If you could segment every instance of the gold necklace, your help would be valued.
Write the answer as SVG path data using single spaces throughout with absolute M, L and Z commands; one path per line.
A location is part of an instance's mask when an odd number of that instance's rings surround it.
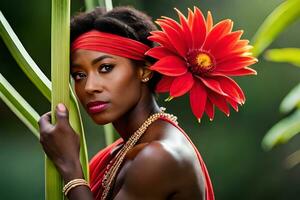
M 161 108 L 162 111 L 157 113 L 153 114 L 146 119 L 143 124 L 139 127 L 137 131 L 135 131 L 123 146 L 119 152 L 117 154 L 115 158 L 115 161 L 111 167 L 110 168 L 111 161 L 109 165 L 108 165 L 102 181 L 102 186 L 104 189 L 101 198 L 101 200 L 105 200 L 107 197 L 109 193 L 115 178 L 120 167 L 125 157 L 129 150 L 131 150 L 140 138 L 145 132 L 148 127 L 155 121 L 160 118 L 166 118 L 172 121 L 177 124 L 177 117 L 173 115 L 168 113 L 164 113 L 165 108 Z

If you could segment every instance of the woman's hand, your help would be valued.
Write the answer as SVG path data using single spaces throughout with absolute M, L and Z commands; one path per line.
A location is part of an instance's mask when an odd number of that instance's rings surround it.
M 61 103 L 56 106 L 56 124 L 54 125 L 51 124 L 51 111 L 43 115 L 42 116 L 39 121 L 40 133 L 40 141 L 46 154 L 52 161 L 66 182 L 75 178 L 82 178 L 83 176 L 81 166 L 79 159 L 80 143 L 79 136 L 75 132 L 70 125 L 69 120 L 69 114 L 67 108 Z

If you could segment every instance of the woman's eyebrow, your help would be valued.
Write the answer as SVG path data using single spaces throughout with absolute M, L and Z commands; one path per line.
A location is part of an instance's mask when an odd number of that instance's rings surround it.
M 103 56 L 98 56 L 100 57 L 93 59 L 95 60 L 92 60 L 91 64 L 93 65 L 102 60 L 107 58 L 111 58 L 115 59 L 111 56 L 107 55 L 101 55 Z
M 92 66 L 93 65 L 100 61 L 104 60 L 103 59 L 109 58 L 116 59 L 114 57 L 107 55 L 104 55 L 100 56 L 91 61 Z M 80 67 L 81 67 L 81 65 L 76 63 L 71 63 L 71 68 Z

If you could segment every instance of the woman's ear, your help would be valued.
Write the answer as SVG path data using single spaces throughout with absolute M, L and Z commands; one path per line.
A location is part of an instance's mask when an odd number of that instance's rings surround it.
M 146 61 L 145 62 L 143 67 L 140 67 L 139 73 L 141 81 L 143 82 L 147 82 L 151 79 L 153 75 L 153 71 L 149 69 L 149 66 L 151 66 L 151 63 Z

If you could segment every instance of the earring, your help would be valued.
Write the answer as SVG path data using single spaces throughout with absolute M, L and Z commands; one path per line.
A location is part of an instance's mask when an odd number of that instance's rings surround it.
M 143 77 L 142 82 L 146 82 L 149 81 L 150 78 L 148 77 L 145 78 L 144 79 Z

